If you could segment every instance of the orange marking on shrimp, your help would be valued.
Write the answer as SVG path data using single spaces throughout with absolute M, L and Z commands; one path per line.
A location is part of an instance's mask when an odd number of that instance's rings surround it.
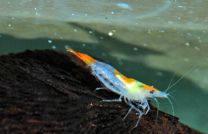
M 96 60 L 88 55 L 72 50 L 74 49 L 69 48 L 66 50 L 74 54 L 75 55 L 84 62 L 88 65 L 90 65 L 96 62 Z
M 137 81 L 131 78 L 129 78 L 123 75 L 117 70 L 114 71 L 114 72 L 118 79 L 120 79 L 123 83 L 128 84 L 126 85 L 132 84 Z
M 147 90 L 159 92 L 159 90 L 158 90 L 152 86 L 151 86 L 144 84 L 143 83 L 143 88 Z

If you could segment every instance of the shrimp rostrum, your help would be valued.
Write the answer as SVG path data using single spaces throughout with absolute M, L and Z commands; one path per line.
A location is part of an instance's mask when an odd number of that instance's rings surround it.
M 120 96 L 119 98 L 112 100 L 103 100 L 101 101 L 110 102 L 122 102 L 122 99 L 128 106 L 129 104 L 130 108 L 127 113 L 124 117 L 123 119 L 125 119 L 132 110 L 136 111 L 136 115 L 138 116 L 138 120 L 135 126 L 136 128 L 138 124 L 141 117 L 149 112 L 150 108 L 148 101 L 149 99 L 153 99 L 156 100 L 156 98 L 167 98 L 168 100 L 168 93 L 160 91 L 152 86 L 143 83 L 132 78 L 127 77 L 120 73 L 120 72 L 110 65 L 103 62 L 97 60 L 93 58 L 88 55 L 75 51 L 71 49 L 67 49 L 67 52 L 68 51 L 75 55 L 85 63 L 88 65 L 91 70 L 93 76 L 94 75 L 103 85 L 103 87 L 99 87 L 95 90 L 100 90 L 104 89 L 109 90 L 115 93 Z

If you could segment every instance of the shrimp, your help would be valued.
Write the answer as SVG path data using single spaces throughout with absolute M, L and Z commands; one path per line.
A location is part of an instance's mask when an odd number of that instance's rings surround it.
M 110 65 L 103 62 L 97 60 L 86 54 L 75 51 L 74 50 L 69 48 L 67 50 L 76 56 L 87 65 L 90 69 L 93 76 L 94 76 L 102 83 L 103 87 L 99 87 L 95 90 L 100 90 L 104 89 L 109 90 L 113 92 L 118 95 L 119 95 L 119 98 L 111 100 L 103 100 L 101 101 L 108 102 L 122 102 L 122 98 L 126 104 L 130 106 L 130 107 L 123 119 L 124 120 L 132 110 L 135 110 L 138 117 L 135 127 L 137 127 L 139 123 L 141 117 L 149 112 L 150 108 L 148 101 L 150 99 L 154 99 L 157 103 L 157 98 L 166 98 L 169 100 L 168 96 L 169 94 L 165 92 L 160 91 L 152 86 L 150 86 L 139 81 L 135 79 L 127 77 L 120 73 L 120 72 Z

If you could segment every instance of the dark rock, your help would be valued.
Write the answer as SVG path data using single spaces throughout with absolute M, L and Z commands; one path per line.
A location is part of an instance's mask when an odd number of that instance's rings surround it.
M 112 103 L 100 102 L 101 99 L 106 98 L 115 98 L 117 96 L 110 92 L 104 91 L 95 92 L 95 88 L 100 87 L 100 83 L 91 75 L 88 68 L 78 59 L 70 54 L 68 55 L 50 50 L 45 50 L 41 51 L 28 51 L 18 54 L 12 54 L 0 57 L 0 133 L 83 133 L 103 133 L 124 134 L 128 133 L 159 134 L 196 134 L 198 132 L 180 123 L 177 118 L 160 111 L 157 121 L 156 118 L 157 108 L 152 107 L 150 112 L 145 116 L 143 116 L 138 127 L 134 128 L 137 118 L 137 117 L 133 111 L 124 121 L 122 119 L 128 110 L 129 107 L 123 103 Z

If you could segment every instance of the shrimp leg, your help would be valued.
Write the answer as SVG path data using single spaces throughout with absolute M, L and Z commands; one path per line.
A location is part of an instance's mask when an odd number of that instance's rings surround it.
M 122 97 L 124 96 L 120 96 L 118 99 L 106 100 L 102 100 L 102 102 L 121 102 L 122 101 Z
M 146 100 L 139 106 L 146 112 L 144 113 L 145 115 L 149 112 L 150 108 L 149 104 L 147 100 Z
M 130 101 L 125 97 L 124 99 L 125 103 L 129 105 L 130 107 L 128 111 L 124 117 L 123 118 L 124 121 L 125 119 L 129 114 L 132 110 L 133 109 L 135 109 L 137 112 L 137 108 L 133 105 L 131 101 Z
M 139 110 L 138 110 L 136 114 L 138 115 L 138 119 L 136 124 L 134 128 L 136 128 L 138 125 L 142 116 L 144 113 Z
M 133 108 L 134 107 L 130 107 L 128 111 L 125 116 L 124 116 L 122 120 L 125 120 L 126 118 L 132 110 Z
M 131 111 L 132 109 L 136 110 L 137 113 L 136 114 L 138 117 L 138 119 L 136 123 L 135 128 L 138 126 L 140 119 L 142 116 L 143 114 L 144 116 L 144 112 L 143 112 L 138 108 L 142 108 L 143 110 L 143 106 L 145 110 L 146 106 L 148 108 L 147 111 L 148 113 L 149 110 L 148 105 L 149 107 L 148 102 L 146 105 L 146 102 L 144 106 L 142 104 L 138 105 L 137 106 L 137 107 L 134 106 L 131 101 L 130 101 L 126 98 L 124 98 L 124 100 L 130 107 L 130 108 L 127 113 L 124 117 L 123 120 L 126 118 Z
M 107 90 L 107 88 L 105 87 L 99 87 L 95 89 L 95 91 L 102 90 Z

